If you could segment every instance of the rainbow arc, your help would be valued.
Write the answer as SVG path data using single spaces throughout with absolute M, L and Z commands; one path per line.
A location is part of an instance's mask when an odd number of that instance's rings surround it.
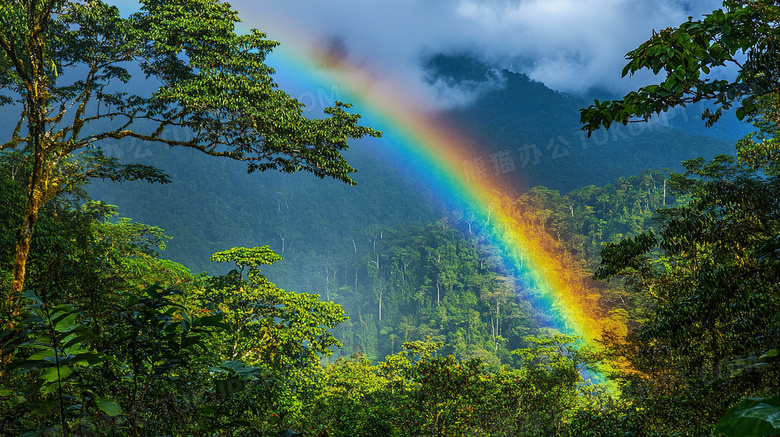
M 625 320 L 599 306 L 600 291 L 581 267 L 569 258 L 555 240 L 533 224 L 522 221 L 513 193 L 508 193 L 497 178 L 483 177 L 473 171 L 474 157 L 480 155 L 479 144 L 458 128 L 422 109 L 414 97 L 403 94 L 404 87 L 361 65 L 352 64 L 342 59 L 319 55 L 309 49 L 298 31 L 270 37 L 284 41 L 268 61 L 284 80 L 291 80 L 298 88 L 331 90 L 336 83 L 341 100 L 355 104 L 353 110 L 363 115 L 363 123 L 384 132 L 383 141 L 400 162 L 422 180 L 448 204 L 475 217 L 489 243 L 497 249 L 507 268 L 511 269 L 535 309 L 547 317 L 549 326 L 565 334 L 579 336 L 584 344 L 595 345 L 607 330 L 625 334 Z

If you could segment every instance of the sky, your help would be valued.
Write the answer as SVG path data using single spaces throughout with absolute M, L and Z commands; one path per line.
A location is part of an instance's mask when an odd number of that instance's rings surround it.
M 556 90 L 577 95 L 596 88 L 622 93 L 653 80 L 649 72 L 630 79 L 620 79 L 626 54 L 651 36 L 652 31 L 678 25 L 690 16 L 697 18 L 723 6 L 720 0 L 378 0 L 234 0 L 230 3 L 238 10 L 246 25 L 266 32 L 271 39 L 315 50 L 335 47 L 355 65 L 361 65 L 397 80 L 431 103 L 459 102 L 452 94 L 462 91 L 442 89 L 441 84 L 427 84 L 420 60 L 431 53 L 470 54 L 496 67 L 524 73 Z

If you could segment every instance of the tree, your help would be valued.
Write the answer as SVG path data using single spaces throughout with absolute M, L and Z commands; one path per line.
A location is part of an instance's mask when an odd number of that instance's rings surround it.
M 716 418 L 740 397 L 775 395 L 780 386 L 776 361 L 780 302 L 777 298 L 779 227 L 777 212 L 778 188 L 777 121 L 780 70 L 778 66 L 778 21 L 780 5 L 773 1 L 725 1 L 725 9 L 659 32 L 626 57 L 630 60 L 622 72 L 624 76 L 645 68 L 666 74 L 665 81 L 628 93 L 622 100 L 598 102 L 580 112 L 583 129 L 590 132 L 619 123 L 643 121 L 674 106 L 711 100 L 716 108 L 701 115 L 708 126 L 717 121 L 723 110 L 738 104 L 737 118 L 748 118 L 760 131 L 737 142 L 738 165 L 731 156 L 718 156 L 710 164 L 701 159 L 686 161 L 687 175 L 672 175 L 671 186 L 691 199 L 690 204 L 661 211 L 658 215 L 659 233 L 649 232 L 604 247 L 598 277 L 633 276 L 635 290 L 652 301 L 651 315 L 626 342 L 616 346 L 642 375 L 624 375 L 630 382 L 623 391 L 643 410 L 644 422 L 658 432 L 669 426 L 676 434 L 684 430 L 708 434 Z M 776 413 L 776 398 L 745 401 L 727 412 L 715 432 L 730 435 L 771 434 L 768 417 Z M 711 68 L 732 64 L 739 69 L 734 80 L 712 79 Z
M 32 254 L 20 317 L 14 326 L 0 328 L 0 427 L 8 434 L 20 435 L 26 432 L 50 434 L 104 434 L 105 427 L 120 428 L 130 434 L 171 434 L 174 412 L 160 408 L 162 396 L 168 396 L 179 377 L 190 386 L 201 386 L 211 381 L 203 363 L 205 343 L 214 325 L 203 331 L 206 323 L 216 322 L 218 318 L 194 313 L 188 318 L 180 304 L 182 291 L 193 289 L 200 280 L 182 266 L 157 259 L 156 251 L 162 248 L 166 238 L 160 229 L 124 220 L 112 223 L 109 219 L 115 212 L 112 206 L 90 201 L 76 184 L 60 193 L 46 205 L 31 245 Z M 13 228 L 24 205 L 24 181 L 12 179 L 15 173 L 23 173 L 25 160 L 21 152 L 2 152 L 0 156 L 0 197 L 6 207 L 0 210 L 0 230 Z M 13 235 L 6 232 L 0 244 L 0 274 L 4 286 L 10 286 L 13 257 Z M 133 388 L 145 387 L 141 394 Z
M 780 176 L 780 159 L 777 134 L 779 133 L 780 111 L 779 103 L 780 95 L 776 94 L 769 94 L 758 99 L 756 106 L 757 111 L 749 117 L 754 126 L 758 128 L 758 132 L 751 133 L 737 143 L 737 151 L 739 158 L 751 168 L 763 171 L 765 175 Z
M 260 274 L 259 267 L 281 259 L 267 247 L 232 249 L 214 254 L 214 261 L 234 263 L 236 269 L 221 277 L 194 276 L 183 266 L 157 258 L 166 238 L 161 229 L 122 219 L 113 221 L 114 207 L 90 200 L 76 185 L 59 194 L 45 206 L 33 238 L 26 289 L 17 324 L 0 329 L 0 425 L 6 434 L 103 435 L 107 434 L 154 435 L 214 434 L 214 430 L 262 428 L 274 436 L 291 418 L 316 379 L 320 356 L 328 356 L 339 343 L 328 331 L 345 318 L 339 305 L 319 301 L 317 295 L 291 293 L 277 288 Z M 14 226 L 24 203 L 24 182 L 12 179 L 25 160 L 21 152 L 0 153 L 0 198 L 8 208 L 0 209 L 0 231 Z M 9 286 L 13 257 L 13 236 L 0 232 L 0 280 Z
M 630 286 L 631 293 L 649 301 L 651 312 L 628 337 L 625 345 L 618 341 L 616 349 L 631 365 L 631 371 L 620 377 L 630 382 L 624 386 L 624 393 L 643 409 L 648 423 L 678 431 L 695 420 L 699 429 L 706 430 L 734 402 L 742 397 L 753 397 L 774 393 L 780 386 L 778 368 L 770 366 L 778 347 L 780 301 L 777 297 L 778 272 L 777 241 L 780 225 L 777 209 L 779 180 L 758 175 L 729 156 L 721 155 L 708 164 L 702 158 L 685 162 L 686 175 L 672 174 L 671 189 L 691 195 L 692 200 L 686 205 L 660 210 L 657 216 L 657 231 L 649 231 L 617 243 L 609 243 L 603 248 L 601 266 L 596 273 L 597 278 L 623 277 Z M 688 404 L 670 403 L 670 392 Z
M 662 71 L 667 75 L 659 84 L 649 85 L 628 93 L 620 100 L 600 102 L 580 111 L 583 128 L 589 134 L 601 127 L 609 128 L 613 123 L 625 124 L 636 121 L 646 121 L 652 116 L 676 106 L 708 100 L 713 101 L 717 109 L 713 112 L 707 109 L 702 116 L 708 126 L 718 120 L 723 110 L 738 104 L 736 115 L 741 119 L 757 110 L 756 99 L 767 94 L 777 93 L 780 89 L 780 65 L 777 54 L 780 47 L 780 36 L 778 32 L 780 5 L 773 1 L 763 0 L 723 1 L 726 10 L 717 9 L 700 20 L 689 19 L 677 27 L 654 32 L 650 39 L 625 56 L 629 61 L 622 72 L 623 76 L 632 75 L 639 70 L 648 69 L 657 74 Z M 738 75 L 733 80 L 717 79 L 709 76 L 711 69 L 734 64 L 738 69 Z
M 341 343 L 328 330 L 346 320 L 343 309 L 332 302 L 321 302 L 318 295 L 288 292 L 278 288 L 260 273 L 259 265 L 269 265 L 283 258 L 266 246 L 251 248 L 234 248 L 213 254 L 211 261 L 235 263 L 237 269 L 231 270 L 227 275 L 211 278 L 203 295 L 207 311 L 223 314 L 227 325 L 219 349 L 223 359 L 245 361 L 255 365 L 261 364 L 281 368 L 303 368 L 317 363 L 321 356 L 328 357 L 332 352 L 332 347 L 341 347 Z
M 247 389 L 243 396 L 244 408 L 254 411 L 266 411 L 268 415 L 276 414 L 276 426 L 289 426 L 302 415 L 301 402 L 317 385 L 320 360 L 331 355 L 336 348 L 341 348 L 342 343 L 329 332 L 337 325 L 347 320 L 341 306 L 332 302 L 321 302 L 318 295 L 290 292 L 278 288 L 261 274 L 259 266 L 268 265 L 283 259 L 267 246 L 249 248 L 238 247 L 212 254 L 211 261 L 233 263 L 237 267 L 223 276 L 209 278 L 205 289 L 197 293 L 196 309 L 222 316 L 225 326 L 219 336 L 212 339 L 212 346 L 227 363 L 245 363 L 257 369 L 263 375 L 253 387 Z
M 739 164 L 733 156 L 720 155 L 708 163 L 701 158 L 684 162 L 685 175 L 671 173 L 669 188 L 675 197 L 690 199 L 687 203 L 656 211 L 655 229 L 604 247 L 596 277 L 604 279 L 616 276 L 629 279 L 631 293 L 649 302 L 648 315 L 625 341 L 613 342 L 612 347 L 631 364 L 631 370 L 620 377 L 628 381 L 623 392 L 642 408 L 645 423 L 657 430 L 679 431 L 695 421 L 703 433 L 739 398 L 776 394 L 779 386 L 777 360 L 780 301 L 777 296 L 780 221 L 777 212 L 780 182 L 775 172 L 777 157 L 766 153 L 774 148 L 774 125 L 769 121 L 777 118 L 776 98 L 769 95 L 758 98 L 757 112 L 750 116 L 760 131 L 740 141 L 737 146 Z M 741 409 L 724 416 L 724 420 L 743 429 Z M 685 399 L 686 405 L 670 403 L 670 392 L 678 399 Z
M 124 19 L 117 8 L 98 0 L 10 0 L 0 4 L 0 88 L 7 93 L 0 96 L 0 104 L 18 104 L 21 113 L 9 140 L 0 145 L 0 150 L 23 149 L 31 163 L 24 216 L 17 235 L 12 287 L 3 304 L 12 315 L 18 313 L 30 243 L 41 208 L 76 176 L 63 170 L 61 162 L 74 153 L 100 145 L 103 140 L 131 139 L 189 148 L 209 155 L 246 162 L 249 172 L 274 169 L 285 172 L 308 171 L 320 177 L 332 177 L 353 185 L 352 168 L 341 155 L 349 139 L 381 134 L 358 124 L 359 115 L 345 112 L 349 105 L 338 102 L 320 119 L 304 118 L 301 103 L 280 90 L 272 79 L 273 69 L 264 64 L 266 56 L 277 44 L 255 29 L 245 35 L 236 35 L 237 12 L 218 0 L 141 0 L 141 11 Z M 102 169 L 91 174 L 115 180 L 142 179 L 165 182 L 164 174 L 150 167 L 136 165 Z M 128 86 L 134 75 L 140 74 L 157 87 L 153 93 L 145 95 Z M 172 128 L 184 129 L 187 139 L 170 139 L 166 132 Z

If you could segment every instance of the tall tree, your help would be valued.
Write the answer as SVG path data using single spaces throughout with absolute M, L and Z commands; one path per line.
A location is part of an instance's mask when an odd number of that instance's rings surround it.
M 7 93 L 0 96 L 0 104 L 18 104 L 19 118 L 9 140 L 0 145 L 1 150 L 22 148 L 32 163 L 28 184 L 26 207 L 17 237 L 12 288 L 6 294 L 3 305 L 12 315 L 18 312 L 31 239 L 41 208 L 76 176 L 62 170 L 61 164 L 69 155 L 89 147 L 99 146 L 102 140 L 132 139 L 188 148 L 210 155 L 246 162 L 249 172 L 274 169 L 286 172 L 308 171 L 320 177 L 332 177 L 353 185 L 352 168 L 341 155 L 349 139 L 381 133 L 357 124 L 360 115 L 345 112 L 349 105 L 338 102 L 320 120 L 303 117 L 302 104 L 279 89 L 270 76 L 275 71 L 264 63 L 267 55 L 279 43 L 267 40 L 257 29 L 243 35 L 236 34 L 237 12 L 218 0 L 141 0 L 141 11 L 123 19 L 118 9 L 99 0 L 9 0 L 0 4 L 0 88 Z M 98 172 L 112 180 L 140 179 L 165 182 L 165 176 L 154 168 L 135 165 Z M 136 73 L 158 88 L 150 94 L 137 93 L 138 86 L 128 86 Z M 186 138 L 171 138 L 165 132 L 171 128 L 184 129 Z

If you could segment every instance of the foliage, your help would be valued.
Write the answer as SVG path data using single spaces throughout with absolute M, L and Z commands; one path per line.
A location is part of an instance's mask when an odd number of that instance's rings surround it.
M 719 119 L 723 111 L 738 103 L 737 117 L 741 119 L 757 110 L 757 99 L 765 95 L 777 93 L 780 76 L 776 61 L 778 46 L 777 26 L 780 9 L 774 1 L 760 0 L 738 1 L 728 0 L 723 2 L 727 10 L 718 9 L 698 20 L 689 19 L 675 28 L 668 28 L 653 34 L 652 38 L 625 56 L 630 60 L 623 70 L 623 76 L 646 68 L 657 74 L 662 71 L 667 75 L 661 83 L 643 87 L 629 93 L 621 100 L 599 102 L 581 111 L 581 121 L 589 134 L 603 126 L 607 129 L 614 124 L 626 124 L 636 118 L 646 121 L 652 116 L 676 106 L 712 99 L 717 108 L 714 112 L 708 110 L 702 115 L 709 126 Z M 718 79 L 708 76 L 712 69 L 730 64 L 737 66 L 739 70 L 736 78 L 732 80 Z M 739 54 L 745 54 L 746 60 L 740 61 Z
M 535 333 L 536 325 L 529 305 L 516 299 L 517 287 L 509 273 L 501 270 L 490 257 L 488 250 L 476 238 L 441 221 L 424 227 L 415 227 L 404 232 L 378 231 L 373 235 L 376 240 L 367 251 L 328 266 L 332 276 L 328 280 L 328 297 L 343 306 L 352 319 L 338 327 L 335 332 L 345 345 L 343 355 L 362 352 L 375 361 L 397 352 L 403 342 L 421 341 L 429 337 L 444 344 L 442 352 L 463 359 L 480 357 L 492 370 L 515 361 L 509 350 L 524 346 L 524 337 Z
M 340 358 L 335 364 L 324 367 L 319 382 L 319 389 L 306 405 L 307 414 L 303 422 L 304 429 L 311 435 L 325 434 L 336 436 L 364 436 L 383 435 L 387 436 L 402 435 L 394 420 L 397 413 L 394 409 L 393 397 L 397 390 L 388 388 L 390 382 L 387 377 L 381 374 L 376 366 L 362 356 L 356 356 L 349 359 Z
M 708 435 L 712 431 L 730 435 L 773 434 L 772 415 L 776 413 L 771 396 L 780 390 L 780 373 L 775 362 L 780 321 L 776 316 L 778 306 L 777 236 L 780 230 L 777 213 L 778 187 L 775 137 L 777 113 L 777 30 L 778 4 L 767 1 L 724 1 L 727 11 L 717 10 L 697 22 L 691 18 L 677 28 L 663 30 L 627 56 L 630 60 L 623 75 L 646 68 L 667 73 L 663 83 L 644 87 L 614 102 L 601 102 L 581 111 L 581 120 L 589 134 L 603 126 L 645 120 L 674 106 L 714 99 L 717 110 L 702 114 L 708 126 L 718 120 L 724 110 L 738 103 L 737 118 L 748 117 L 759 130 L 737 142 L 738 165 L 732 157 L 718 156 L 709 163 L 701 158 L 685 162 L 685 175 L 672 174 L 672 189 L 692 198 L 689 204 L 658 212 L 659 232 L 650 231 L 605 247 L 597 277 L 629 277 L 631 289 L 651 300 L 650 318 L 625 340 L 610 339 L 614 354 L 630 361 L 633 371 L 618 376 L 625 382 L 624 393 L 643 411 L 642 416 L 651 431 Z M 711 68 L 735 63 L 740 70 L 733 81 L 708 78 Z M 752 399 L 733 405 L 744 396 Z M 740 63 L 739 51 L 748 58 Z
M 302 116 L 302 105 L 277 88 L 270 76 L 274 71 L 264 64 L 265 58 L 278 43 L 264 39 L 265 35 L 255 30 L 245 35 L 236 35 L 234 28 L 239 19 L 229 5 L 210 0 L 170 3 L 142 1 L 141 11 L 123 19 L 117 8 L 100 1 L 85 4 L 69 1 L 44 3 L 8 2 L 2 9 L 6 28 L 2 38 L 2 60 L 11 67 L 3 71 L 2 82 L 14 101 L 26 108 L 20 123 L 32 117 L 33 112 L 57 107 L 51 120 L 39 120 L 57 127 L 52 143 L 44 145 L 48 153 L 66 154 L 108 138 L 118 139 L 128 137 L 197 149 L 205 153 L 248 162 L 251 170 L 281 169 L 285 171 L 306 170 L 321 176 L 332 176 L 351 183 L 348 174 L 353 171 L 337 152 L 345 148 L 347 139 L 377 132 L 356 126 L 357 116 L 346 114 L 341 104 L 329 110 L 327 119 L 308 120 Z M 115 82 L 128 83 L 133 76 L 127 62 L 137 64 L 146 77 L 156 79 L 161 85 L 151 96 L 140 96 L 110 88 Z M 162 133 L 167 127 L 185 127 L 193 132 L 192 140 L 179 141 L 163 138 Z M 69 83 L 55 80 L 78 68 L 86 68 L 87 76 Z M 32 142 L 35 129 L 31 124 L 28 138 L 16 131 L 11 141 L 16 144 Z M 78 108 L 72 119 L 65 118 L 70 106 Z M 88 103 L 97 103 L 94 114 L 89 114 Z M 115 128 L 105 129 L 105 121 L 113 121 Z M 28 32 L 28 26 L 41 28 L 37 33 Z M 140 130 L 144 122 L 150 122 L 152 127 Z
M 292 367 L 303 367 L 317 363 L 320 356 L 330 356 L 332 347 L 340 347 L 341 343 L 328 331 L 345 320 L 342 307 L 329 302 L 320 302 L 317 295 L 290 293 L 279 289 L 260 274 L 258 265 L 274 263 L 282 258 L 265 246 L 258 248 L 236 248 L 213 254 L 212 260 L 235 263 L 239 270 L 231 270 L 227 275 L 210 279 L 208 287 L 198 296 L 205 312 L 215 312 L 224 315 L 228 328 L 221 338 L 220 354 L 224 359 L 244 361 L 253 364 L 261 363 L 275 368 Z M 242 276 L 244 267 L 249 267 L 246 281 Z
M 692 195 L 690 204 L 659 211 L 660 230 L 656 233 L 644 233 L 632 239 L 607 245 L 602 254 L 602 265 L 596 274 L 605 278 L 617 276 L 630 277 L 633 291 L 651 299 L 653 311 L 650 317 L 628 340 L 630 347 L 622 352 L 645 378 L 627 374 L 629 393 L 661 414 L 660 408 L 669 408 L 665 400 L 675 392 L 690 403 L 699 403 L 697 419 L 710 426 L 738 397 L 768 394 L 778 389 L 777 369 L 763 366 L 744 368 L 746 357 L 761 355 L 764 351 L 778 347 L 776 314 L 780 308 L 776 287 L 779 280 L 774 258 L 767 253 L 780 229 L 777 213 L 778 179 L 760 177 L 730 157 L 722 156 L 709 163 L 698 160 L 686 162 L 687 175 L 672 175 L 672 189 Z M 689 416 L 681 405 L 677 413 L 680 417 Z M 718 392 L 719 403 L 707 397 Z M 679 420 L 666 418 L 664 422 Z
M 715 431 L 728 437 L 737 436 L 756 436 L 777 435 L 780 431 L 780 395 L 767 399 L 749 399 L 741 402 L 727 411 Z
M 493 371 L 503 364 L 516 365 L 520 362 L 509 351 L 526 346 L 524 338 L 535 333 L 546 317 L 524 302 L 521 278 L 503 265 L 496 248 L 490 245 L 490 238 L 480 233 L 480 224 L 471 216 L 456 212 L 434 224 L 397 231 L 386 226 L 372 225 L 364 228 L 345 244 L 347 250 L 320 257 L 316 262 L 296 254 L 310 240 L 306 235 L 286 234 L 289 255 L 281 267 L 266 271 L 286 281 L 300 281 L 301 269 L 306 269 L 307 285 L 321 293 L 324 298 L 342 304 L 350 320 L 338 326 L 335 332 L 345 346 L 336 356 L 361 352 L 374 361 L 398 351 L 401 342 L 431 337 L 445 343 L 443 352 L 461 358 L 480 357 Z M 620 286 L 592 281 L 589 277 L 598 264 L 602 244 L 636 234 L 652 226 L 652 218 L 657 209 L 685 202 L 686 195 L 673 196 L 668 186 L 669 173 L 665 171 L 648 171 L 640 175 L 621 178 L 605 187 L 587 186 L 565 194 L 542 187 L 535 187 L 516 199 L 507 197 L 502 203 L 528 234 L 546 250 L 550 250 L 570 267 L 560 271 L 590 308 L 599 308 L 596 316 L 612 329 L 624 333 L 627 326 L 635 323 L 627 317 L 629 309 L 644 308 L 632 314 L 638 319 L 648 310 L 645 300 L 625 292 Z M 314 256 L 311 243 L 304 252 Z
M 318 364 L 317 354 L 330 354 L 330 347 L 339 344 L 326 330 L 344 318 L 338 306 L 318 302 L 315 296 L 283 292 L 257 274 L 250 283 L 234 273 L 218 278 L 194 277 L 181 265 L 157 259 L 166 238 L 160 229 L 121 219 L 111 222 L 114 208 L 85 198 L 75 185 L 68 196 L 63 192 L 45 207 L 32 246 L 28 285 L 37 292 L 26 291 L 23 308 L 12 327 L 3 329 L 0 335 L 4 364 L 0 370 L 0 428 L 11 434 L 33 433 L 143 435 L 182 435 L 214 432 L 218 429 L 276 429 L 282 426 L 279 416 L 301 404 L 294 390 L 308 384 L 300 375 Z M 265 345 L 266 355 L 253 366 L 234 360 L 225 360 L 219 354 L 239 326 L 255 324 L 263 328 L 264 343 L 241 342 L 235 355 L 252 356 L 256 347 Z M 14 166 L 13 156 L 3 162 L 3 196 L 10 204 L 0 217 L 1 226 L 13 226 L 14 213 L 24 202 L 23 187 L 7 176 Z M 13 242 L 5 240 L 0 268 L 4 278 L 12 267 Z M 219 256 L 256 270 L 257 264 L 225 251 Z M 272 260 L 279 257 L 263 248 L 237 249 L 232 252 L 259 253 Z M 241 290 L 265 297 L 261 302 L 240 301 Z M 239 312 L 248 304 L 258 310 L 254 315 Z M 243 419 L 235 417 L 228 411 L 244 411 Z
M 574 410 L 566 428 L 567 435 L 573 437 L 597 437 L 630 436 L 660 435 L 646 429 L 650 427 L 645 421 L 642 410 L 626 402 L 617 403 L 611 398 L 599 396 L 590 404 Z
M 737 143 L 737 153 L 740 160 L 753 169 L 760 170 L 765 174 L 772 176 L 780 176 L 780 156 L 778 156 L 778 122 L 780 122 L 780 111 L 778 107 L 778 99 L 780 95 L 776 93 L 763 96 L 756 101 L 756 112 L 748 118 L 759 131 L 749 134 Z
M 214 259 L 235 264 L 237 268 L 220 277 L 193 277 L 186 270 L 158 260 L 154 249 L 166 239 L 157 229 L 123 220 L 110 222 L 102 215 L 55 199 L 46 209 L 56 209 L 57 216 L 43 216 L 41 232 L 36 234 L 29 283 L 43 291 L 39 294 L 27 293 L 22 320 L 0 334 L 3 353 L 11 363 L 3 369 L 0 396 L 0 422 L 6 432 L 117 435 L 270 434 L 302 432 L 308 435 L 399 435 L 435 433 L 441 435 L 547 435 L 567 432 L 567 417 L 581 399 L 581 371 L 596 359 L 571 346 L 572 338 L 526 339 L 531 346 L 519 352 L 528 365 L 514 371 L 503 367 L 492 373 L 479 358 L 459 360 L 452 356 L 440 357 L 435 353 L 443 344 L 428 340 L 404 343 L 405 352 L 390 355 L 378 366 L 360 357 L 323 367 L 318 362 L 339 342 L 327 331 L 345 318 L 338 305 L 278 289 L 261 275 L 257 266 L 277 261 L 280 257 L 266 247 L 232 249 L 214 254 Z M 37 264 L 39 240 L 47 241 L 60 232 L 64 241 L 82 242 L 71 247 L 47 246 L 49 256 L 58 257 L 65 267 L 70 257 L 92 267 L 91 275 L 62 274 L 53 281 L 45 281 L 57 273 Z M 81 294 L 79 283 L 100 284 L 100 292 Z M 177 285 L 179 290 L 149 283 L 159 279 L 161 283 Z
M 598 266 L 603 243 L 617 242 L 627 237 L 636 235 L 652 227 L 654 214 L 662 208 L 685 202 L 685 195 L 677 199 L 668 188 L 669 170 L 647 170 L 639 175 L 618 178 L 615 182 L 599 187 L 591 185 L 573 190 L 565 194 L 542 187 L 534 187 L 517 199 L 521 221 L 554 236 L 561 248 L 569 251 L 591 270 Z
M 480 359 L 457 360 L 454 356 L 436 356 L 431 353 L 442 345 L 427 341 L 404 343 L 405 351 L 388 356 L 376 367 L 360 356 L 340 360 L 325 369 L 324 389 L 311 407 L 312 414 L 308 427 L 310 434 L 347 435 L 511 435 L 565 435 L 570 411 L 582 401 L 581 390 L 587 390 L 580 375 L 580 369 L 596 364 L 592 356 L 569 357 L 566 353 L 574 351 L 570 344 L 572 338 L 560 336 L 547 338 L 529 338 L 529 343 L 539 345 L 519 351 L 528 361 L 528 365 L 516 370 L 502 368 L 495 372 L 488 372 Z
M 58 158 L 36 208 L 25 291 L 0 332 L 0 428 L 11 434 L 186 435 L 650 435 L 768 434 L 776 427 L 779 335 L 777 179 L 773 168 L 775 98 L 755 95 L 752 119 L 763 131 L 739 143 L 740 163 L 729 157 L 685 161 L 686 174 L 651 171 L 602 187 L 588 186 L 564 194 L 542 187 L 498 202 L 561 261 L 574 297 L 586 301 L 608 328 L 603 339 L 613 366 L 599 366 L 604 356 L 582 347 L 575 339 L 537 328 L 545 317 L 517 298 L 522 280 L 503 267 L 472 218 L 456 213 L 431 225 L 398 231 L 385 222 L 353 226 L 347 253 L 313 254 L 304 235 L 286 234 L 288 220 L 304 220 L 290 209 L 294 193 L 280 187 L 274 198 L 277 209 L 265 217 L 282 244 L 278 254 L 268 246 L 220 250 L 210 260 L 232 265 L 224 276 L 192 275 L 184 266 L 158 258 L 168 239 L 159 228 L 114 217 L 115 207 L 90 201 L 80 188 L 90 177 L 165 182 L 168 176 L 148 165 L 124 165 L 96 150 Z M 162 142 L 249 161 L 249 169 L 305 170 L 350 182 L 350 169 L 340 155 L 348 136 L 372 135 L 338 105 L 321 120 L 304 121 L 298 104 L 276 90 L 262 61 L 273 45 L 256 32 L 241 37 L 232 33 L 236 17 L 229 7 L 209 0 L 167 3 L 149 0 L 140 13 L 124 19 L 104 3 L 53 2 L 63 11 L 43 33 L 58 43 L 42 52 L 61 56 L 43 67 L 50 77 L 98 54 L 118 63 L 129 49 L 144 72 L 168 82 L 149 97 L 108 93 L 103 87 L 130 74 L 120 66 L 94 66 L 83 81 L 53 89 L 50 102 L 99 100 L 106 113 L 64 115 L 55 123 L 73 143 L 102 135 L 79 125 L 116 118 L 105 138 L 127 137 Z M 9 205 L 0 214 L 0 280 L 10 288 L 17 267 L 14 231 L 28 214 L 32 190 L 24 183 L 51 162 L 18 150 L 0 155 L 0 198 Z M 285 292 L 260 273 L 283 259 L 291 272 L 311 278 L 312 288 L 325 295 Z M 740 26 L 756 26 L 771 37 L 770 27 L 738 20 L 771 16 L 774 6 L 761 1 L 725 13 Z M 584 380 L 592 371 L 606 371 L 621 385 L 620 399 Z M 0 83 L 23 94 L 25 82 L 17 67 L 0 75 Z M 601 244 L 606 243 L 596 275 L 628 286 L 588 284 Z M 175 126 L 193 129 L 194 140 L 172 140 L 162 132 Z M 22 3 L 10 3 L 0 9 L 19 28 Z M 753 52 L 746 69 L 767 61 L 768 47 Z M 128 115 L 153 129 L 129 134 Z M 318 272 L 300 270 L 295 258 L 313 258 Z M 15 141 L 34 143 L 34 131 L 17 128 Z M 117 45 L 91 46 L 95 38 L 118 35 Z M 717 91 L 724 85 L 704 80 L 696 92 Z M 351 358 L 325 362 L 343 344 Z M 721 15 L 703 19 L 711 35 Z M 311 235 L 327 229 L 314 219 Z M 746 73 L 752 87 L 763 81 Z M 0 65 L 14 61 L 4 52 Z M 332 148 L 316 148 L 322 140 Z

